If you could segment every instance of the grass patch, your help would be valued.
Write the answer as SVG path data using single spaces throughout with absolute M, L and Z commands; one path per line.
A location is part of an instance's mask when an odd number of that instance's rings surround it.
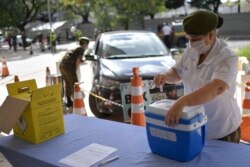
M 250 62 L 250 45 L 248 46 L 242 47 L 237 49 L 236 51 L 236 55 L 240 56 L 241 57 L 246 57 L 249 62 Z

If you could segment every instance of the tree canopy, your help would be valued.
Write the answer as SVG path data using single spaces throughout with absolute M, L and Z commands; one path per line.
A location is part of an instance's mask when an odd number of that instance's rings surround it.
M 37 15 L 41 8 L 43 6 L 47 4 L 47 0 L 10 0 L 12 1 L 6 0 L 1 0 L 0 3 L 0 12 L 1 10 L 0 21 L 1 19 L 0 26 L 3 27 L 13 27 L 17 28 L 21 31 L 25 31 L 25 29 L 24 27 L 29 23 L 35 20 L 36 20 Z
M 182 6 L 184 6 L 184 4 L 185 0 L 165 0 L 165 7 L 168 9 L 176 9 Z
M 144 17 L 147 16 L 151 16 L 160 11 L 164 11 L 164 1 L 160 0 L 136 0 L 138 1 L 130 0 L 97 0 L 95 4 L 95 16 L 97 21 L 97 25 L 112 26 L 108 28 L 111 28 L 116 25 L 120 25 L 125 28 L 123 29 L 128 29 L 129 27 L 129 23 L 131 22 L 138 21 L 140 22 L 142 27 L 144 26 Z
M 144 20 L 145 16 L 150 16 L 151 19 L 153 19 L 155 14 L 159 12 L 165 11 L 169 9 L 176 9 L 182 6 L 184 6 L 185 0 L 116 0 L 56 0 L 58 1 L 50 0 L 0 0 L 0 13 L 1 11 L 0 20 L 0 27 L 13 27 L 17 28 L 21 31 L 24 31 L 24 27 L 29 23 L 38 20 L 45 22 L 49 21 L 48 13 L 48 9 L 47 2 L 52 3 L 50 9 L 52 16 L 58 14 L 58 8 L 63 8 L 64 18 L 73 18 L 76 16 L 80 16 L 83 23 L 89 23 L 89 17 L 93 16 L 94 19 L 97 26 L 98 27 L 106 29 L 112 29 L 115 27 L 121 27 L 124 29 L 129 29 L 130 24 L 135 23 L 144 29 Z M 189 0 L 190 5 L 197 8 L 201 8 L 211 10 L 217 13 L 222 0 Z M 58 6 L 53 3 L 60 2 Z M 238 0 L 239 4 L 240 0 Z
M 199 0 L 192 0 L 188 3 L 190 3 L 190 5 L 197 8 L 201 8 L 214 11 L 216 13 L 218 13 L 218 10 L 221 3 L 221 0 L 201 0 L 203 1 Z
M 60 3 L 65 7 L 67 8 L 65 9 L 68 9 L 76 15 L 78 15 L 82 17 L 82 22 L 84 23 L 88 23 L 89 21 L 89 15 L 91 11 L 91 8 L 92 10 L 95 3 L 95 1 L 91 0 L 60 0 Z

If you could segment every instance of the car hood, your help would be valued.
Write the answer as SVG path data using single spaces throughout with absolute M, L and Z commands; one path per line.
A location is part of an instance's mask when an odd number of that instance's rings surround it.
M 162 56 L 160 57 L 151 57 L 143 58 L 119 59 L 112 59 L 114 60 L 108 59 L 100 59 L 100 61 L 101 75 L 107 78 L 108 78 L 122 82 L 128 82 L 133 74 L 132 71 L 133 67 L 139 67 L 139 75 L 144 79 L 152 79 L 156 74 L 165 72 L 169 69 L 175 64 L 175 60 L 170 56 Z

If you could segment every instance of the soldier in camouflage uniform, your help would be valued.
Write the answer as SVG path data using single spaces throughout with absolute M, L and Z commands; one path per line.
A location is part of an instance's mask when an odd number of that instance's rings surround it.
M 51 48 L 52 53 L 56 53 L 56 43 L 57 37 L 54 31 L 52 31 L 49 36 L 50 40 Z
M 65 93 L 67 100 L 66 106 L 68 107 L 72 107 L 73 103 L 72 101 L 72 97 L 74 93 L 74 84 L 79 81 L 78 80 L 77 73 L 77 69 L 79 68 L 81 61 L 82 63 L 82 59 L 84 52 L 84 51 L 83 47 L 78 47 L 74 50 L 69 50 L 62 59 L 59 66 L 63 79 L 65 83 Z

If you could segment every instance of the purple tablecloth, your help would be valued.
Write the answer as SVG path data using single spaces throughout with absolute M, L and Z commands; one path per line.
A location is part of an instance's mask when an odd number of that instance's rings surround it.
M 64 115 L 65 130 L 65 134 L 61 135 L 46 142 L 37 145 L 29 143 L 12 135 L 13 136 L 4 137 L 0 139 L 0 151 L 9 161 L 14 167 L 51 167 L 58 166 L 67 167 L 67 165 L 60 163 L 59 160 L 93 143 L 114 147 L 119 150 L 109 156 L 119 155 L 119 159 L 108 164 L 105 166 L 112 167 L 160 167 L 164 166 L 175 167 L 250 167 L 250 148 L 248 145 L 240 144 L 236 144 L 213 140 L 206 141 L 205 145 L 200 155 L 199 155 L 192 160 L 184 163 L 162 157 L 155 154 L 151 153 L 147 140 L 145 127 L 134 126 L 127 124 L 104 120 L 92 117 L 87 117 L 76 115 Z M 98 166 L 96 164 L 92 166 Z

